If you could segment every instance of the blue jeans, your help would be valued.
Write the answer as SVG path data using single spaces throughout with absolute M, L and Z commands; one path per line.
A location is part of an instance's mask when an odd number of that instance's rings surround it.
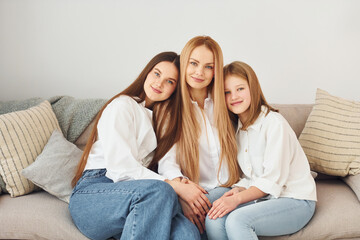
M 106 169 L 86 170 L 75 187 L 70 199 L 69 208 L 72 217 L 75 224 L 84 235 L 91 239 L 107 239 L 111 237 L 118 239 L 162 239 L 166 240 L 171 239 L 177 240 L 186 239 L 200 239 L 199 233 L 196 227 L 182 214 L 178 199 L 176 194 L 170 185 L 165 182 L 157 180 L 138 180 L 115 182 L 105 176 Z
M 315 211 L 316 201 L 302 200 L 287 198 L 279 198 L 277 199 L 261 200 L 256 202 L 254 201 L 240 205 L 234 210 L 223 217 L 212 220 L 207 217 L 205 222 L 207 234 L 209 240 L 216 239 L 216 240 L 229 239 L 258 239 L 258 236 L 275 236 L 295 233 L 305 226 L 311 219 Z

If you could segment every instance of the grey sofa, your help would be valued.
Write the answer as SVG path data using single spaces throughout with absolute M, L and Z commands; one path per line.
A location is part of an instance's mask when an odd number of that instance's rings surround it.
M 7 194 L 0 195 L 0 239 L 62 239 L 66 240 L 73 239 L 88 239 L 80 233 L 72 221 L 68 209 L 68 205 L 64 202 L 44 191 L 40 191 L 16 198 L 12 198 Z M 273 237 L 261 237 L 261 239 L 276 239 L 283 240 L 287 239 L 291 240 L 298 239 L 305 240 L 309 239 L 318 240 L 341 239 L 360 239 L 360 203 L 353 191 L 340 179 L 328 176 L 320 175 L 316 180 L 318 200 L 315 215 L 305 228 L 294 234 L 285 236 Z M 287 119 L 298 136 L 299 136 L 311 111 L 313 105 L 307 104 L 278 104 L 273 106 L 279 109 L 281 114 Z M 90 132 L 91 124 L 82 134 L 76 142 L 76 144 L 79 148 L 83 148 Z

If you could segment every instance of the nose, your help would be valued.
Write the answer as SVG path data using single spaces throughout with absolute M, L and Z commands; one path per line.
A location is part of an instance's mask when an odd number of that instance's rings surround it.
M 204 68 L 203 70 L 202 66 L 198 65 L 200 66 L 197 66 L 196 70 L 196 74 L 200 76 L 202 76 L 204 72 Z
M 238 98 L 238 96 L 237 92 L 233 93 L 235 92 L 231 92 L 230 95 L 231 99 L 234 100 Z
M 157 79 L 156 79 L 154 83 L 156 87 L 162 87 L 163 83 L 163 80 L 159 78 Z

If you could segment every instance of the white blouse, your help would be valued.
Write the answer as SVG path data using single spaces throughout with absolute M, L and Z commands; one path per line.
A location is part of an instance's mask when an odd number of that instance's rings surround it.
M 305 154 L 294 132 L 288 123 L 282 115 L 276 112 L 271 111 L 265 116 L 267 108 L 262 105 L 262 111 L 255 123 L 250 126 L 245 131 L 241 130 L 242 125 L 240 121 L 236 135 L 238 146 L 238 158 L 239 164 L 243 172 L 243 178 L 235 185 L 247 188 L 253 186 L 270 195 L 271 198 L 286 197 L 300 199 L 312 200 L 317 201 L 315 182 L 310 172 L 309 164 Z
M 220 146 L 217 129 L 214 125 L 213 101 L 210 95 L 205 99 L 204 106 L 204 110 L 201 109 L 195 101 L 191 101 L 195 110 L 199 124 L 201 128 L 201 134 L 199 140 L 199 160 L 200 176 L 199 185 L 208 190 L 212 189 L 225 183 L 228 179 L 229 175 L 227 170 L 227 166 L 224 160 L 218 178 L 218 172 L 220 157 Z M 171 180 L 177 177 L 184 177 L 182 173 L 179 165 L 176 161 L 176 143 L 165 156 L 159 161 L 158 170 L 159 174 Z
M 148 179 L 153 179 L 164 180 L 165 178 L 146 168 L 152 160 L 153 152 L 157 145 L 156 135 L 153 129 L 152 120 L 152 111 L 146 108 L 144 102 L 140 104 L 130 97 L 122 95 L 110 103 L 105 109 L 97 125 L 98 135 L 98 139 L 93 145 L 90 152 L 85 169 L 98 169 L 107 168 L 106 176 L 115 182 L 125 180 Z

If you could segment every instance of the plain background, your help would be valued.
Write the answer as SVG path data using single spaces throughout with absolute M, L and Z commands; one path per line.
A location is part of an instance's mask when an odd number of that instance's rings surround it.
M 268 102 L 273 103 L 314 103 L 316 88 L 321 88 L 334 95 L 359 102 L 360 77 L 360 1 L 356 0 L 181 0 L 40 0 L 0 0 L 0 101 L 19 100 L 35 97 L 47 98 L 57 95 L 67 95 L 79 98 L 109 98 L 122 90 L 133 81 L 148 61 L 158 52 L 171 50 L 180 53 L 186 42 L 191 38 L 198 35 L 209 35 L 219 43 L 223 51 L 225 64 L 235 60 L 241 60 L 251 65 L 257 74 Z

